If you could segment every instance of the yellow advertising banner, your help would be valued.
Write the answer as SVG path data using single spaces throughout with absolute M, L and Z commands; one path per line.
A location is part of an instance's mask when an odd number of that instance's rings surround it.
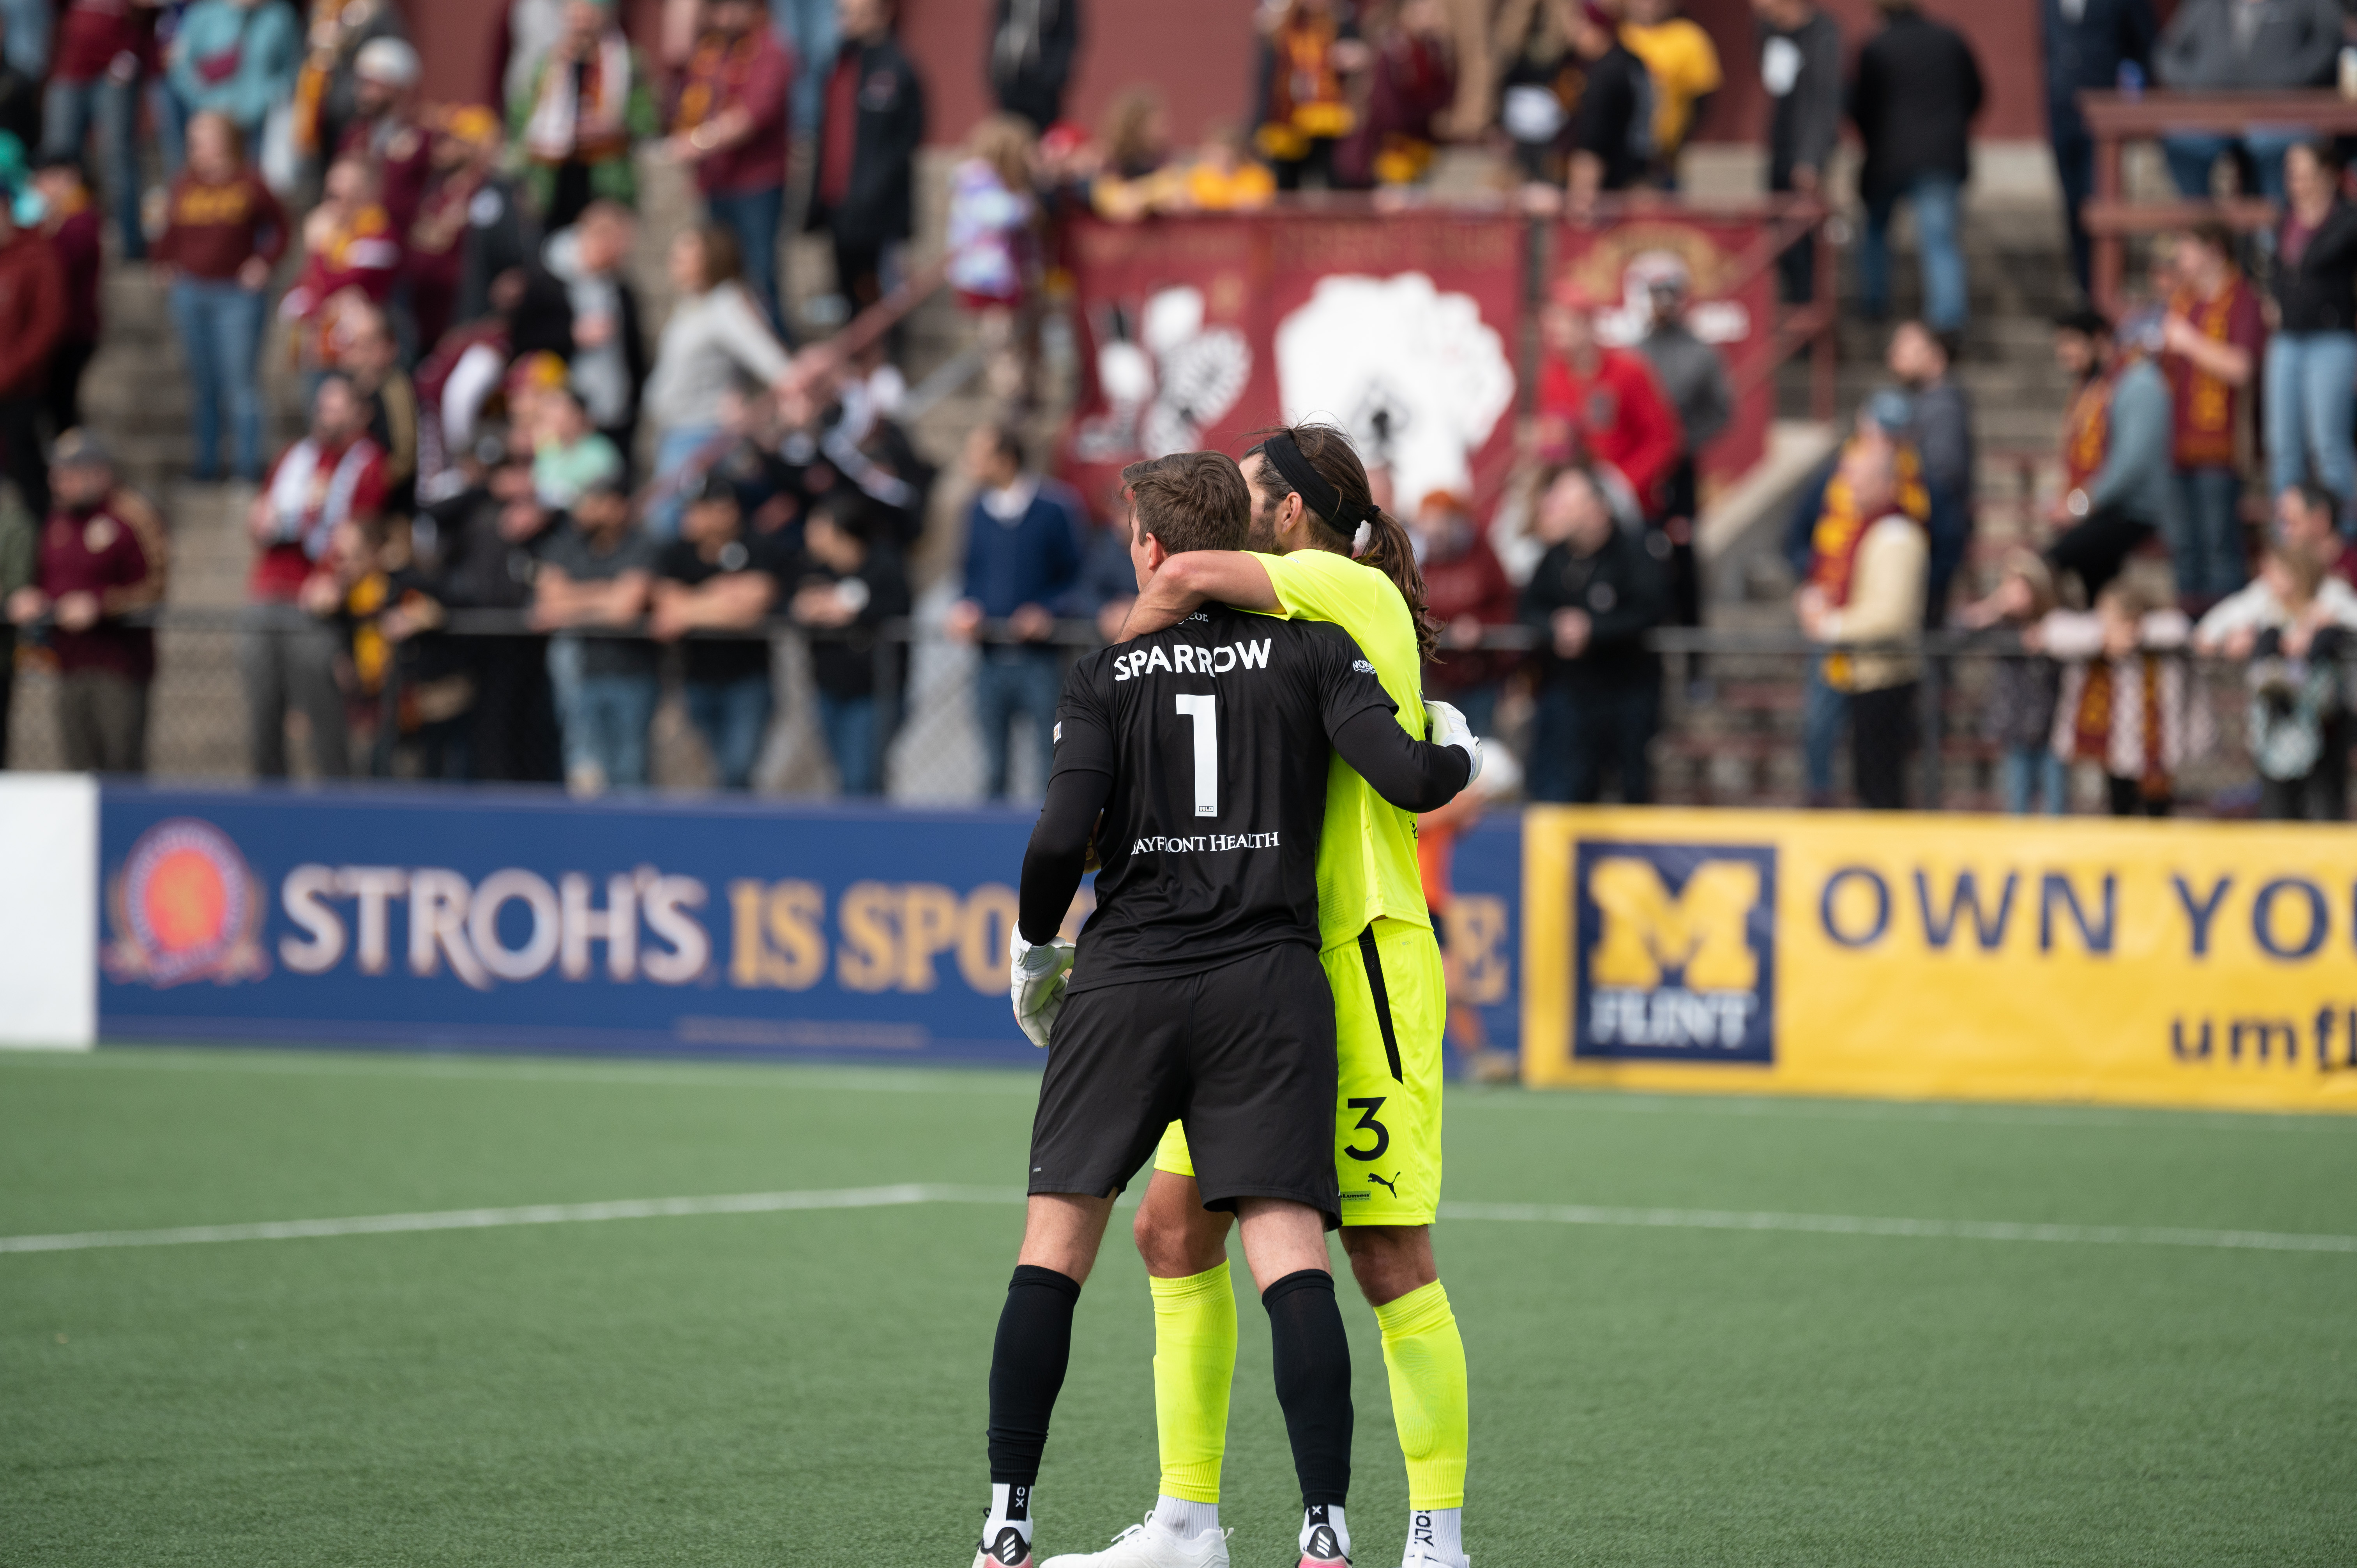
M 2110 820 L 1542 808 L 1524 816 L 1523 1068 L 1530 1084 L 2357 1112 L 2357 832 L 2346 827 Z

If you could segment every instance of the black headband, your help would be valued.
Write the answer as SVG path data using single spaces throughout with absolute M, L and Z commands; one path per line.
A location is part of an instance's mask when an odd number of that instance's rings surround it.
M 1335 487 L 1320 475 L 1302 452 L 1289 432 L 1280 432 L 1265 439 L 1259 450 L 1284 478 L 1293 492 L 1299 494 L 1308 507 L 1345 535 L 1354 535 L 1361 523 L 1370 521 L 1377 509 L 1371 502 L 1347 502 Z

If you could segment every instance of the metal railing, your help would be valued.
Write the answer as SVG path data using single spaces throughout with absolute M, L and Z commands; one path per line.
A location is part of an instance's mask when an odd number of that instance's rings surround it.
M 1702 805 L 1796 805 L 1811 800 L 1802 733 L 1811 670 L 1829 650 L 1790 630 L 1662 628 L 1647 639 L 1663 662 L 1661 724 L 1650 751 L 1658 801 Z M 1008 622 L 985 622 L 977 643 L 953 639 L 931 621 L 900 618 L 854 632 L 871 637 L 886 795 L 908 802 L 955 802 L 983 796 L 984 750 L 975 722 L 975 672 L 982 649 L 1016 645 Z M 253 777 L 242 657 L 263 638 L 318 634 L 322 624 L 295 610 L 168 610 L 149 618 L 158 635 L 158 674 L 151 702 L 149 768 L 156 777 L 237 780 Z M 2022 651 L 2010 634 L 1936 632 L 1907 643 L 1864 646 L 1850 651 L 1910 654 L 1920 660 L 1911 804 L 1929 809 L 1991 809 L 1998 802 L 2002 749 L 1987 725 L 1998 660 Z M 754 783 L 761 792 L 816 798 L 834 792 L 836 770 L 817 717 L 812 649 L 840 636 L 778 620 L 739 633 L 694 633 L 692 639 L 767 641 L 777 703 Z M 2177 794 L 2190 811 L 2247 815 L 2257 804 L 2256 777 L 2244 732 L 2249 705 L 2242 664 L 2187 656 L 2190 744 Z M 404 666 L 394 659 L 382 685 L 362 695 L 344 680 L 354 754 L 378 777 L 418 778 L 414 736 L 402 731 Z M 58 767 L 55 684 L 38 652 L 20 652 L 11 766 Z M 657 787 L 702 788 L 712 782 L 710 762 L 685 714 L 677 671 L 667 671 L 652 732 Z M 453 611 L 442 630 L 466 660 L 521 638 L 536 651 L 550 635 L 513 611 Z M 1533 704 L 1519 678 L 1508 681 L 1491 732 L 1518 756 L 1527 756 Z M 1103 644 L 1094 622 L 1071 618 L 1030 644 L 1068 658 Z M 1037 745 L 1016 746 L 1011 794 L 1034 799 L 1041 789 Z M 1491 651 L 1529 652 L 1540 639 L 1530 627 L 1491 628 L 1478 646 Z M 1835 800 L 1846 795 L 1846 767 L 1835 771 Z M 597 634 L 628 636 L 633 628 L 596 628 Z

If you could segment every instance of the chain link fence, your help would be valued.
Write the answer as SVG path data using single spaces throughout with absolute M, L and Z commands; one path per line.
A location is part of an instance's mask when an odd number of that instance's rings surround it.
M 1847 802 L 1851 778 L 1846 735 L 1836 744 L 1830 801 L 1813 796 L 1803 756 L 1810 671 L 1824 653 L 1792 633 L 1680 629 L 1653 634 L 1663 669 L 1661 724 L 1651 750 L 1656 800 L 1668 805 L 1777 806 Z M 254 778 L 255 738 L 248 710 L 253 662 L 266 639 L 308 639 L 309 658 L 325 660 L 320 624 L 292 610 L 167 611 L 156 617 L 158 672 L 149 705 L 149 772 L 159 779 L 236 782 Z M 985 798 L 986 758 L 977 716 L 977 672 L 986 647 L 1010 645 L 1005 624 L 985 624 L 983 646 L 950 639 L 933 618 L 888 622 L 872 637 L 886 798 L 909 804 L 963 804 Z M 1934 634 L 1922 643 L 1910 803 L 1929 809 L 1997 810 L 2003 750 L 1990 724 L 1999 660 L 2019 650 L 2005 635 Z M 549 639 L 510 612 L 453 613 L 444 634 L 457 666 L 476 673 L 478 710 L 461 723 L 487 734 L 474 755 L 530 753 L 512 730 L 539 724 L 549 730 L 535 779 L 559 780 L 544 663 Z M 2187 660 L 2186 756 L 2174 782 L 2182 811 L 2244 816 L 2256 810 L 2259 786 L 2250 750 L 2245 666 L 2225 660 Z M 368 695 L 359 695 L 348 641 L 335 656 L 340 686 L 327 712 L 290 703 L 285 755 L 292 778 L 317 777 L 306 735 L 316 718 L 348 725 L 355 776 L 421 780 L 436 776 L 437 757 L 416 727 L 396 660 Z M 782 622 L 732 637 L 767 640 L 777 701 L 753 778 L 757 793 L 807 800 L 838 794 L 840 777 L 819 719 L 810 631 Z M 61 767 L 54 670 L 36 639 L 20 639 L 8 766 L 29 770 Z M 650 739 L 656 789 L 708 789 L 716 776 L 703 740 L 688 719 L 675 659 L 667 657 Z M 1510 678 L 1497 703 L 1493 739 L 1525 756 L 1534 706 L 1525 678 Z M 1030 718 L 1014 719 L 1008 798 L 1036 801 L 1044 789 Z M 1092 622 L 1060 621 L 1044 643 L 1066 662 L 1103 641 Z M 2102 776 L 2083 767 L 2073 782 L 2075 810 L 2103 811 Z M 1529 650 L 1534 635 L 1523 628 L 1498 628 L 1484 638 L 1489 649 Z M 499 672 L 522 670 L 523 693 L 496 692 Z

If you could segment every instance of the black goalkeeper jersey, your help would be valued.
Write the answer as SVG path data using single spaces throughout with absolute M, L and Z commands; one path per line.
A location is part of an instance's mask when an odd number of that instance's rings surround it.
M 1316 865 L 1333 734 L 1357 714 L 1378 709 L 1396 733 L 1395 708 L 1351 637 L 1332 624 L 1283 620 L 1211 605 L 1166 630 L 1091 654 L 1071 668 L 1059 709 L 1051 779 L 1072 771 L 1107 775 L 1112 782 L 1098 835 L 1097 907 L 1081 934 L 1071 983 L 1072 991 L 1202 972 L 1283 942 L 1318 945 Z

